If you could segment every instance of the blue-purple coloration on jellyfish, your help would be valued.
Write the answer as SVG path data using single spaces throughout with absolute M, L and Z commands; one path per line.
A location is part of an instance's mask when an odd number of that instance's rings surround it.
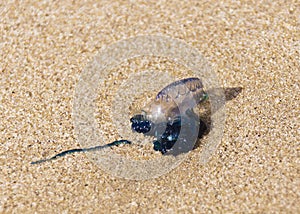
M 155 137 L 153 150 L 159 151 L 164 154 L 171 150 L 176 142 L 179 141 L 179 144 L 187 143 L 188 136 L 197 134 L 197 137 L 201 137 L 207 128 L 205 124 L 193 111 L 194 106 L 207 99 L 207 93 L 204 92 L 202 82 L 197 78 L 188 78 L 182 80 L 176 81 L 167 86 L 158 93 L 154 100 L 143 109 L 140 114 L 135 115 L 130 119 L 132 130 L 136 132 Z M 185 148 L 190 148 L 190 146 L 186 147 L 182 145 L 182 152 L 184 152 Z M 198 128 L 198 130 L 193 130 L 194 126 Z

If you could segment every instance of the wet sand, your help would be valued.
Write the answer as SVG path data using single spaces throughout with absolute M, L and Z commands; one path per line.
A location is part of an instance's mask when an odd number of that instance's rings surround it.
M 111 213 L 271 213 L 296 213 L 300 211 L 299 149 L 300 135 L 299 96 L 300 70 L 300 33 L 299 2 L 270 1 L 241 3 L 225 1 L 221 2 L 183 1 L 166 2 L 161 1 L 129 3 L 124 1 L 78 2 L 69 1 L 42 3 L 26 1 L 21 3 L 0 4 L 0 48 L 1 93 L 0 100 L 0 161 L 1 165 L 0 182 L 0 213 L 7 213 Z M 147 180 L 130 180 L 116 177 L 102 170 L 83 153 L 69 155 L 50 162 L 34 165 L 29 162 L 50 157 L 67 149 L 80 148 L 72 117 L 73 104 L 76 86 L 84 69 L 93 59 L 103 46 L 137 35 L 163 35 L 181 39 L 198 50 L 207 59 L 220 80 L 220 86 L 224 88 L 243 88 L 237 96 L 226 101 L 226 118 L 222 140 L 216 151 L 206 164 L 199 162 L 202 146 L 192 150 L 179 166 L 160 177 Z M 120 86 L 132 69 L 143 68 L 169 72 L 176 77 L 187 77 L 184 68 L 161 59 L 152 59 L 151 66 L 138 58 L 136 64 L 141 67 L 129 67 L 126 63 L 111 71 L 119 75 L 111 75 L 107 83 L 111 90 L 99 89 L 96 120 L 107 143 L 120 138 L 118 130 L 111 127 L 113 122 L 109 116 L 110 96 L 114 88 Z M 160 156 L 150 145 L 126 145 L 110 150 L 118 154 L 139 159 L 147 159 Z M 114 115 L 117 120 L 125 115 Z M 137 100 L 147 99 L 140 96 Z

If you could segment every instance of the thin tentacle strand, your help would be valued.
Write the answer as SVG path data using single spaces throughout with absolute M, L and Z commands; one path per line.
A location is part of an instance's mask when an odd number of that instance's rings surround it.
M 107 148 L 114 147 L 112 146 L 117 146 L 121 144 L 131 144 L 131 142 L 127 140 L 120 140 L 104 145 L 87 148 L 83 148 L 67 150 L 55 155 L 56 156 L 51 157 L 51 158 L 39 160 L 37 161 L 31 162 L 31 164 L 39 164 L 45 162 L 54 160 L 60 157 L 62 157 L 69 154 L 76 153 L 85 152 L 101 150 Z

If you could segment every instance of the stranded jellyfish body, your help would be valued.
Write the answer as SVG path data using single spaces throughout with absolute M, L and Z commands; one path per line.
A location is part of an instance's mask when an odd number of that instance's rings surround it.
M 172 83 L 165 87 L 156 95 L 155 99 L 144 107 L 139 114 L 134 115 L 130 120 L 132 124 L 131 126 L 133 131 L 147 135 L 153 136 L 157 139 L 153 142 L 154 146 L 154 150 L 159 151 L 163 154 L 169 151 L 173 147 L 175 143 L 189 144 L 189 136 L 197 134 L 197 137 L 203 134 L 207 128 L 204 122 L 198 118 L 198 116 L 193 112 L 193 108 L 202 101 L 206 100 L 208 96 L 206 92 L 204 91 L 202 81 L 198 78 L 187 78 Z M 190 150 L 192 146 L 186 146 L 190 149 L 185 150 Z M 184 127 L 185 131 L 180 135 Z M 179 147 L 184 147 L 184 145 L 179 145 Z

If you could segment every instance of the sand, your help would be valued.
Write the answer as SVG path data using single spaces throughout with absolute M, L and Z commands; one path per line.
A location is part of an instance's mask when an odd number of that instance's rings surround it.
M 261 1 L 257 2 L 221 1 L 146 1 L 113 1 L 55 1 L 38 3 L 34 1 L 0 3 L 0 69 L 1 73 L 0 96 L 0 213 L 189 213 L 300 213 L 300 113 L 299 85 L 300 81 L 300 5 L 298 1 Z M 226 119 L 221 142 L 205 165 L 198 159 L 203 147 L 199 146 L 188 154 L 179 166 L 157 178 L 145 180 L 132 180 L 115 176 L 101 168 L 83 153 L 66 156 L 50 162 L 34 165 L 29 162 L 49 157 L 64 150 L 81 147 L 73 119 L 73 102 L 81 75 L 103 47 L 138 35 L 160 35 L 180 39 L 199 51 L 209 63 L 216 74 L 223 88 L 242 87 L 242 91 L 233 99 L 226 101 Z M 106 82 L 112 89 L 120 87 L 127 75 L 138 68 L 152 69 L 162 72 L 167 71 L 176 78 L 188 77 L 185 69 L 161 58 L 150 59 L 151 63 L 138 59 L 134 65 L 127 62 L 112 70 L 108 70 L 112 75 Z M 104 139 L 109 142 L 120 138 L 121 129 L 111 129 L 112 120 L 107 114 L 111 94 L 100 93 L 102 86 L 97 96 L 98 113 L 96 119 Z M 133 157 L 139 160 L 160 157 L 159 153 L 153 152 L 151 145 L 125 145 L 108 151 L 118 154 Z M 116 120 L 125 120 L 130 115 L 114 115 Z M 135 99 L 142 101 L 143 95 Z

